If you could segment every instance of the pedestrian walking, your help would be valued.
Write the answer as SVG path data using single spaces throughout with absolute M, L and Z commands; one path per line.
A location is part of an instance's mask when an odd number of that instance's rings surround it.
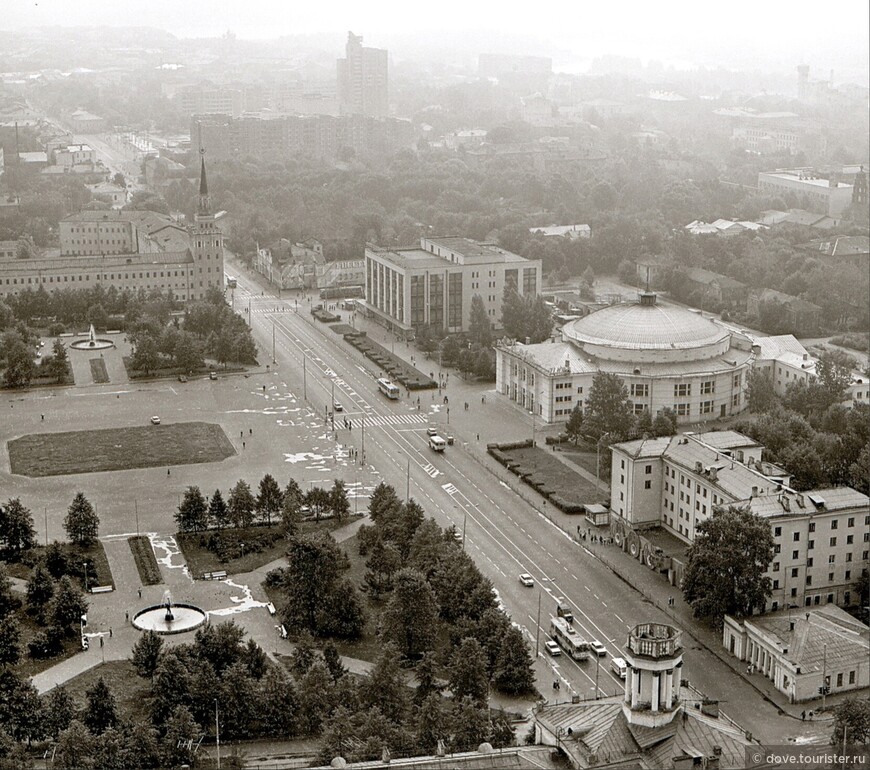
M 171 474 L 171 469 L 169 468 L 167 468 L 167 476 L 170 476 Z
M 113 630 L 110 626 L 109 631 L 109 637 L 112 638 L 113 634 Z
M 240 430 L 240 438 L 243 438 L 243 432 L 244 431 Z
M 44 421 L 44 414 L 41 414 L 41 420 Z
M 100 637 L 100 647 L 103 648 L 104 644 L 104 639 L 102 635 Z
M 246 443 L 245 441 L 241 442 L 243 443 L 243 449 L 247 448 L 246 447 Z
M 801 712 L 801 720 L 804 721 L 805 721 L 806 717 L 806 712 L 805 710 Z
M 252 435 L 252 428 L 249 428 L 249 434 Z
M 129 621 L 129 612 L 127 611 L 125 611 L 125 623 L 128 623 Z
M 480 436 L 478 432 L 476 435 L 477 435 L 477 439 L 478 441 L 480 440 Z
M 139 588 L 138 589 L 138 596 L 141 600 L 142 596 L 142 591 L 141 587 Z

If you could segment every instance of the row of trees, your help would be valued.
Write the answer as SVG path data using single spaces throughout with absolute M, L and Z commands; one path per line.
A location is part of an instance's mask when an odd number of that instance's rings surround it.
M 350 508 L 346 486 L 342 480 L 335 479 L 331 488 L 314 487 L 304 492 L 292 477 L 283 491 L 272 475 L 268 473 L 260 480 L 256 496 L 246 481 L 240 480 L 232 487 L 226 500 L 218 488 L 208 500 L 196 485 L 188 487 L 176 512 L 175 519 L 180 532 L 198 532 L 211 528 L 219 530 L 229 527 L 242 528 L 258 523 L 271 524 L 273 520 L 281 520 L 288 535 L 295 533 L 299 523 L 306 514 L 318 521 L 324 516 L 333 516 L 341 523 L 349 516 Z
M 0 365 L 3 369 L 3 387 L 8 388 L 28 387 L 35 378 L 47 378 L 58 384 L 64 383 L 69 375 L 69 359 L 65 346 L 59 338 L 54 341 L 51 354 L 41 358 L 38 366 L 34 361 L 35 337 L 31 333 L 20 328 L 11 328 L 4 331 L 0 340 Z
M 19 498 L 10 498 L 6 504 L 0 504 L 0 553 L 6 561 L 19 561 L 25 552 L 36 546 L 36 535 L 32 511 L 24 505 Z M 68 508 L 64 521 L 64 527 L 70 541 L 79 546 L 87 547 L 96 541 L 99 529 L 99 519 L 93 506 L 81 492 L 77 492 Z

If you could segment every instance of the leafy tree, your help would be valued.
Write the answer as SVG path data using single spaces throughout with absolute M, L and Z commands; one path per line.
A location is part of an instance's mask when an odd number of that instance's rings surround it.
M 330 500 L 330 508 L 333 514 L 339 522 L 345 521 L 350 511 L 350 504 L 348 498 L 346 487 L 343 481 L 339 479 L 335 479 L 332 487 L 329 492 Z
M 469 337 L 474 344 L 483 347 L 489 347 L 492 343 L 492 328 L 483 299 L 480 294 L 473 294 L 471 302 L 469 325 Z
M 683 596 L 692 607 L 696 617 L 708 617 L 719 626 L 725 614 L 748 616 L 756 609 L 764 607 L 765 601 L 772 593 L 770 578 L 765 575 L 773 556 L 773 537 L 768 523 L 752 513 L 748 507 L 714 507 L 712 517 L 698 524 L 696 537 L 687 554 L 687 565 L 682 585 Z
M 565 431 L 575 446 L 584 433 L 584 414 L 578 403 L 571 411 L 569 418 L 567 421 Z
M 20 605 L 17 599 L 13 596 L 12 591 L 11 582 L 7 574 L 4 563 L 0 562 L 0 618 L 5 617 L 16 610 Z
M 57 686 L 41 697 L 42 705 L 42 711 L 45 720 L 44 725 L 47 735 L 51 736 L 56 738 L 60 732 L 68 728 L 77 713 L 73 698 L 64 686 Z
M 523 341 L 526 335 L 526 320 L 525 315 L 526 309 L 522 299 L 513 284 L 507 282 L 503 292 L 501 314 L 501 324 L 506 335 L 511 338 Z
M 870 701 L 858 698 L 850 698 L 834 706 L 834 714 L 835 722 L 830 741 L 833 746 L 842 746 L 845 732 L 846 742 L 865 746 L 870 744 Z
M 49 573 L 53 578 L 58 579 L 69 571 L 69 560 L 62 544 L 55 540 L 46 547 L 44 559 L 45 565 Z
M 269 667 L 260 681 L 259 690 L 259 703 L 257 710 L 263 731 L 267 735 L 288 737 L 297 734 L 299 715 L 299 701 L 296 687 L 292 680 L 287 679 L 274 667 Z
M 840 350 L 833 349 L 822 352 L 817 360 L 816 369 L 820 385 L 830 393 L 833 401 L 841 401 L 851 380 L 851 373 L 855 366 L 854 359 L 848 354 Z
M 467 696 L 471 698 L 473 702 L 481 706 L 485 705 L 488 693 L 487 665 L 485 656 L 479 642 L 472 638 L 465 638 L 458 646 L 451 657 L 451 662 L 449 676 L 449 684 L 454 700 L 458 701 Z
M 378 539 L 370 550 L 370 555 L 366 563 L 368 570 L 364 578 L 364 587 L 373 598 L 377 598 L 385 592 L 392 590 L 393 584 L 393 575 L 402 567 L 402 556 L 394 544 Z
M 219 677 L 240 659 L 242 652 L 241 643 L 245 632 L 234 620 L 216 625 L 206 625 L 197 630 L 194 642 L 194 652 L 200 660 L 209 662 L 214 668 Z
M 58 583 L 51 606 L 50 615 L 52 624 L 62 630 L 65 634 L 69 635 L 72 629 L 79 626 L 81 617 L 87 612 L 88 604 L 81 590 L 76 587 L 68 576 L 63 576 Z
M 393 487 L 382 482 L 373 490 L 369 504 L 369 515 L 372 521 L 377 524 L 379 519 L 385 514 L 397 508 L 401 505 L 401 501 L 398 497 Z
M 856 460 L 849 467 L 849 482 L 852 487 L 864 494 L 870 494 L 870 446 L 865 446 L 861 451 Z
M 669 436 L 677 434 L 677 416 L 673 409 L 667 408 L 662 408 L 656 415 L 652 422 L 652 434 L 656 437 Z
M 22 340 L 17 338 L 9 339 L 8 332 L 4 337 L 3 344 L 5 348 L 5 355 L 6 367 L 4 373 L 3 386 L 7 388 L 20 388 L 29 386 L 35 373 L 35 366 L 31 350 Z
M 59 338 L 54 341 L 52 349 L 52 355 L 47 364 L 48 370 L 50 374 L 59 385 L 64 382 L 68 372 L 69 360 L 66 347 Z
M 183 331 L 179 333 L 173 352 L 173 357 L 175 365 L 181 370 L 191 372 L 196 370 L 204 365 L 203 356 L 203 347 L 200 343 L 192 334 Z
M 324 646 L 322 651 L 324 662 L 332 677 L 335 682 L 342 678 L 347 673 L 347 669 L 343 665 L 340 654 L 333 643 L 329 641 Z
M 185 492 L 182 500 L 175 514 L 175 520 L 181 532 L 197 532 L 208 527 L 208 514 L 209 510 L 205 500 L 198 486 L 189 486 Z
M 450 719 L 452 736 L 450 743 L 452 751 L 459 752 L 476 750 L 481 743 L 487 740 L 489 732 L 489 713 L 487 708 L 474 698 L 468 695 L 457 697 L 454 693 L 454 703 Z
M 491 719 L 491 724 L 489 732 L 489 741 L 494 748 L 504 748 L 515 744 L 515 732 L 509 717 L 502 707 Z
M 19 662 L 21 655 L 21 634 L 18 622 L 14 616 L 6 616 L 0 620 L 0 666 L 5 667 L 14 666 Z
M 318 613 L 317 620 L 317 633 L 326 636 L 332 636 L 347 639 L 355 639 L 361 636 L 365 623 L 365 611 L 358 591 L 350 580 L 342 580 L 337 583 L 332 591 L 327 595 L 325 604 Z
M 0 506 L 0 540 L 9 560 L 17 561 L 22 552 L 31 548 L 36 544 L 36 535 L 31 511 L 22 504 L 19 498 L 11 498 L 5 506 Z
M 190 765 L 194 764 L 194 744 L 201 730 L 191 714 L 190 710 L 184 706 L 177 706 L 166 721 L 165 726 L 165 735 L 162 743 L 164 764 L 169 766 Z
M 132 662 L 139 676 L 147 678 L 152 678 L 159 663 L 164 643 L 162 637 L 155 632 L 147 629 L 137 640 L 132 649 Z
M 324 722 L 333 708 L 333 693 L 335 685 L 324 663 L 317 660 L 311 667 L 299 683 L 299 710 L 301 730 L 303 734 L 316 735 L 320 733 Z
M 288 566 L 285 571 L 285 588 L 288 601 L 284 611 L 284 619 L 288 628 L 296 630 L 307 630 L 313 633 L 317 630 L 319 613 L 325 605 L 338 580 L 340 565 L 339 549 L 332 538 L 321 535 L 307 538 L 297 538 L 291 541 L 287 552 Z
M 156 768 L 160 767 L 160 749 L 157 731 L 146 722 L 137 721 L 130 728 L 126 738 L 126 758 L 125 767 Z
M 190 676 L 186 665 L 182 662 L 174 651 L 169 651 L 160 656 L 158 665 L 153 674 L 151 690 L 152 694 L 151 709 L 151 719 L 155 726 L 163 726 L 177 708 L 188 705 L 190 689 Z
M 252 493 L 249 485 L 243 480 L 239 480 L 232 489 L 228 500 L 230 515 L 235 527 L 247 527 L 251 525 L 253 521 L 253 515 L 256 505 L 256 501 Z
M 533 692 L 535 688 L 535 676 L 533 668 L 534 662 L 532 658 L 526 641 L 519 629 L 509 625 L 502 637 L 500 648 L 496 661 L 494 680 L 496 687 L 503 692 L 510 694 L 525 694 Z
M 418 683 L 416 688 L 414 697 L 415 703 L 420 704 L 433 694 L 440 696 L 440 689 L 437 683 L 437 669 L 436 654 L 433 652 L 427 652 L 422 656 L 415 669 L 415 675 Z
M 108 325 L 108 315 L 102 304 L 97 303 L 88 308 L 86 316 L 86 321 L 97 329 L 106 329 Z
M 256 683 L 243 662 L 237 662 L 223 672 L 219 695 L 224 731 L 228 738 L 238 738 L 249 734 L 255 706 Z
M 417 714 L 415 734 L 418 746 L 427 754 L 434 755 L 438 749 L 439 741 L 446 741 L 447 735 L 447 716 L 445 712 L 444 701 L 438 693 L 431 693 L 422 700 Z
M 628 436 L 633 422 L 632 408 L 626 387 L 618 375 L 611 373 L 600 371 L 594 375 L 586 402 L 585 429 L 588 435 L 596 439 L 600 438 L 608 432 L 614 440 L 620 440 Z
M 160 364 L 160 355 L 156 340 L 152 336 L 144 335 L 138 339 L 131 357 L 130 362 L 131 368 L 137 371 L 143 371 L 147 375 L 151 374 Z
M 125 737 L 118 728 L 111 727 L 99 734 L 95 743 L 94 758 L 96 766 L 104 770 L 126 770 L 129 766 Z
M 867 602 L 870 601 L 870 574 L 867 569 L 864 569 L 855 584 L 855 589 L 859 596 L 862 606 L 866 606 Z
M 388 643 L 376 660 L 375 664 L 362 680 L 360 694 L 363 708 L 377 706 L 387 718 L 399 723 L 403 720 L 410 704 L 409 692 L 399 662 L 398 650 Z
M 291 655 L 290 668 L 297 680 L 305 676 L 317 658 L 313 637 L 309 631 L 304 631 L 299 634 L 295 647 Z
M 208 522 L 220 531 L 230 523 L 230 513 L 229 508 L 223 498 L 220 489 L 216 489 L 211 498 L 208 510 Z
M 756 413 L 761 413 L 768 412 L 779 402 L 779 398 L 776 394 L 773 379 L 770 373 L 762 370 L 758 370 L 752 372 L 749 378 L 748 397 L 750 411 Z
M 413 570 L 406 569 L 396 573 L 394 589 L 381 620 L 383 637 L 388 643 L 393 642 L 402 656 L 409 659 L 413 659 L 434 648 L 438 625 L 438 607 L 434 592 L 422 574 Z
M 33 570 L 27 584 L 26 594 L 28 607 L 35 612 L 39 618 L 42 618 L 45 610 L 54 595 L 54 583 L 43 563 L 39 562 Z
M 283 502 L 283 495 L 279 486 L 271 474 L 266 474 L 261 480 L 259 486 L 259 493 L 256 499 L 256 509 L 259 515 L 267 520 L 265 521 L 270 524 L 272 516 L 276 516 L 281 510 Z
M 245 646 L 240 658 L 247 670 L 250 677 L 255 680 L 261 679 L 267 668 L 268 663 L 266 654 L 253 638 L 250 638 Z
M 80 770 L 94 767 L 94 752 L 96 741 L 95 737 L 90 733 L 83 723 L 75 719 L 58 736 L 57 746 L 54 756 L 54 766 L 66 770 Z
M 330 509 L 331 503 L 330 493 L 326 490 L 320 487 L 313 487 L 305 494 L 305 502 L 314 516 L 316 521 L 319 521 L 322 515 Z
M 82 492 L 78 492 L 69 507 L 64 523 L 64 527 L 68 537 L 71 541 L 81 546 L 88 546 L 97 539 L 99 526 L 99 519 L 93 507 Z
M 85 692 L 86 705 L 83 717 L 83 722 L 93 734 L 100 734 L 118 724 L 118 717 L 116 704 L 114 696 L 101 676 L 95 684 Z

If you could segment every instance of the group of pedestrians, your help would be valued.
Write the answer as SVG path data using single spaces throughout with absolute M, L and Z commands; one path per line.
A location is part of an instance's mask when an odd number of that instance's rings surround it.
M 589 541 L 593 543 L 597 543 L 609 545 L 614 543 L 613 537 L 606 537 L 591 532 L 591 528 L 587 528 L 586 532 L 581 531 L 580 525 L 577 528 L 579 538 L 583 541 Z

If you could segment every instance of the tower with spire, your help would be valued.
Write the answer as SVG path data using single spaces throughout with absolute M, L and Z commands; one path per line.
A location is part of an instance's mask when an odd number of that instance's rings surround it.
M 212 211 L 208 188 L 204 150 L 200 148 L 201 162 L 200 183 L 194 224 L 192 232 L 194 267 L 193 283 L 191 289 L 191 299 L 202 299 L 209 288 L 214 287 L 224 291 L 224 259 L 223 236 L 216 224 L 215 216 Z

